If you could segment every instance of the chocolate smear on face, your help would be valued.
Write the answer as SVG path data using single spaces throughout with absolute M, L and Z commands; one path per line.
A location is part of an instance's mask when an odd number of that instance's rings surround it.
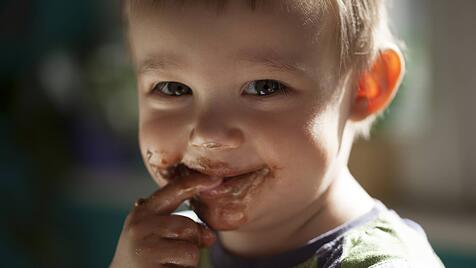
M 177 176 L 181 178 L 184 177 L 188 176 L 190 175 L 192 171 L 186 166 L 185 165 L 180 163 L 181 164 L 178 164 L 176 168 Z
M 182 163 L 177 164 L 166 168 L 159 168 L 158 171 L 161 176 L 165 179 L 169 181 L 188 176 L 190 175 L 192 171 Z
M 166 169 L 160 168 L 158 170 L 159 174 L 166 180 L 170 181 L 171 180 L 175 177 L 176 177 L 177 171 L 177 166 L 175 165 L 165 168 Z
M 148 162 L 150 162 L 151 158 L 152 158 L 153 154 L 149 149 L 147 149 L 146 156 Z

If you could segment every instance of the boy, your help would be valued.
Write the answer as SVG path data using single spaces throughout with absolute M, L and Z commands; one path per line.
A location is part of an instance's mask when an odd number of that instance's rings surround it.
M 129 43 L 137 78 L 140 115 L 139 138 L 142 155 L 150 174 L 161 188 L 146 199 L 139 199 L 126 219 L 111 267 L 391 267 L 443 267 L 419 226 L 409 220 L 403 220 L 363 190 L 346 167 L 354 137 L 366 134 L 373 119 L 386 108 L 395 95 L 404 72 L 403 59 L 388 29 L 382 0 L 296 0 L 216 1 L 130 0 L 125 3 Z M 188 200 L 204 224 L 171 213 L 183 202 Z

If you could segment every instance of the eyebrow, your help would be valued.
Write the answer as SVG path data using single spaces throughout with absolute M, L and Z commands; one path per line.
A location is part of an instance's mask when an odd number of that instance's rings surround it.
M 298 62 L 298 57 L 289 53 L 278 53 L 273 50 L 255 50 L 243 49 L 238 52 L 236 56 L 236 60 L 243 63 L 248 64 L 254 64 L 264 66 L 272 71 L 285 72 L 289 72 L 301 75 L 305 74 L 305 68 Z
M 282 53 L 277 53 L 272 50 L 241 49 L 233 57 L 233 61 L 248 65 L 256 65 L 261 66 L 273 72 L 288 72 L 300 75 L 305 75 L 305 68 L 298 62 L 297 57 L 290 54 Z M 161 53 L 159 54 L 154 54 L 147 57 L 139 63 L 137 69 L 140 74 L 157 71 L 163 71 L 169 69 L 183 69 L 184 65 L 184 61 L 177 53 Z
M 180 69 L 183 65 L 183 62 L 177 54 L 171 53 L 163 53 L 159 54 L 155 54 L 146 56 L 144 60 L 140 61 L 137 65 L 137 71 L 141 74 L 153 71 L 157 71 L 164 70 L 172 68 L 176 68 Z

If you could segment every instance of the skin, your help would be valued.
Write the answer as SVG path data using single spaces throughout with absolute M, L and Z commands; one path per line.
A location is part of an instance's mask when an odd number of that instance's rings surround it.
M 353 90 L 350 73 L 339 78 L 337 53 L 333 37 L 332 16 L 324 20 L 304 23 L 304 10 L 297 7 L 282 10 L 275 0 L 261 11 L 252 12 L 239 1 L 231 1 L 228 7 L 221 16 L 203 5 L 193 5 L 180 9 L 176 7 L 153 8 L 145 5 L 137 9 L 130 19 L 130 45 L 137 73 L 140 114 L 139 136 L 141 152 L 151 176 L 162 187 L 148 199 L 149 205 L 133 209 L 125 223 L 111 267 L 120 267 L 124 263 L 128 267 L 147 267 L 153 263 L 174 263 L 186 266 L 196 266 L 199 248 L 213 243 L 213 234 L 185 217 L 168 215 L 183 201 L 191 199 L 194 209 L 205 223 L 216 231 L 225 248 L 235 254 L 249 257 L 275 254 L 304 245 L 310 239 L 359 216 L 371 209 L 373 201 L 354 179 L 346 166 L 353 139 L 353 124 L 383 110 L 394 96 L 402 76 L 403 60 L 397 49 L 389 49 L 375 60 L 375 67 L 360 76 L 359 91 Z M 236 54 L 243 50 L 274 51 L 279 55 L 290 54 L 293 61 L 302 70 L 299 74 L 273 70 L 263 66 L 238 60 Z M 252 171 L 258 169 L 270 172 L 251 178 L 235 187 L 240 190 L 240 194 L 207 195 L 210 191 L 220 189 L 221 176 L 240 171 Z M 280 81 L 289 87 L 287 94 L 277 93 L 268 97 L 256 96 L 243 91 L 244 86 L 253 80 L 270 79 Z M 177 97 L 169 97 L 150 92 L 159 81 L 175 81 L 188 86 L 194 93 Z M 141 68 L 153 58 L 165 53 L 174 53 L 183 59 L 181 68 L 169 64 L 164 68 L 157 68 L 158 64 L 149 64 L 147 69 Z M 180 162 L 201 172 L 168 177 L 167 172 Z M 177 234 L 180 230 L 169 226 L 186 226 L 194 234 L 186 237 Z M 144 243 L 150 249 L 146 255 L 139 256 L 134 251 Z M 170 230 L 156 233 L 158 240 L 145 239 L 155 230 Z M 171 243 L 172 229 L 176 231 L 174 239 L 185 243 Z
M 169 215 L 185 200 L 191 198 L 198 192 L 212 187 L 221 182 L 219 178 L 210 178 L 201 174 L 195 173 L 187 177 L 169 184 L 152 194 L 144 203 L 137 205 L 126 218 L 115 255 L 110 267 L 165 267 L 172 264 L 181 266 L 194 267 L 199 263 L 199 248 L 209 246 L 215 241 L 214 235 L 207 227 L 198 224 L 186 217 L 175 215 Z

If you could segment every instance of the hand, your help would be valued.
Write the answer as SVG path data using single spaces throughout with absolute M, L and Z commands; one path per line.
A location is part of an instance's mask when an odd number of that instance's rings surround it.
M 192 171 L 189 176 L 174 180 L 154 193 L 148 198 L 139 202 L 126 218 L 114 257 L 109 268 L 116 268 L 125 267 L 129 268 L 136 267 L 196 267 L 199 262 L 199 251 L 201 247 L 209 247 L 215 240 L 215 234 L 205 226 L 197 223 L 187 217 L 176 215 L 170 215 L 182 202 L 193 197 L 201 191 L 207 190 L 215 187 L 221 183 L 220 178 L 211 178 Z

